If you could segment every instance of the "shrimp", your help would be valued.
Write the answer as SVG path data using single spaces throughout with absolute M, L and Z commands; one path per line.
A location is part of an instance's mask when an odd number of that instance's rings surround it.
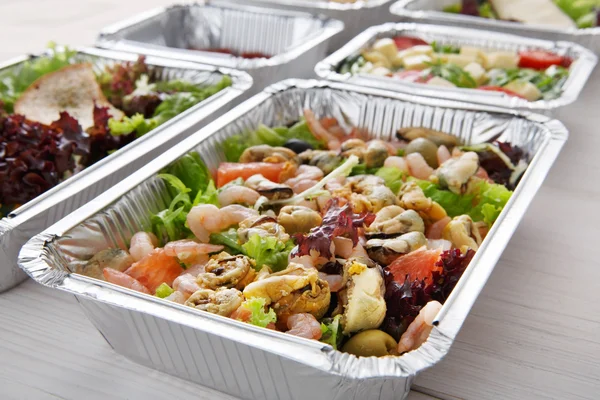
M 180 304 L 184 304 L 187 299 L 182 293 L 178 291 L 174 291 L 173 293 L 165 298 L 165 300 L 171 301 Z
M 287 326 L 289 330 L 285 333 L 305 338 L 318 340 L 322 337 L 321 325 L 313 315 L 308 313 L 298 313 L 290 316 L 287 321 Z
M 395 156 L 391 156 L 386 159 L 384 163 L 384 167 L 392 167 L 400 169 L 400 170 L 408 173 L 409 171 L 408 165 L 406 161 L 403 157 Z
M 294 193 L 297 194 L 301 193 L 310 188 L 316 185 L 319 181 L 315 180 L 308 179 L 304 179 L 299 181 L 293 185 L 291 187 Z
M 411 153 L 406 156 L 406 159 L 411 175 L 419 179 L 427 180 L 434 172 L 433 168 L 430 167 L 420 153 Z
M 209 242 L 211 233 L 219 232 L 226 229 L 230 226 L 237 224 L 243 220 L 250 217 L 258 216 L 258 211 L 238 205 L 229 205 L 220 209 L 214 205 L 208 204 L 204 204 L 193 207 L 187 216 L 187 222 L 191 230 L 194 234 L 201 242 L 205 243 Z
M 312 134 L 317 138 L 322 140 L 326 142 L 329 149 L 334 150 L 339 150 L 341 146 L 340 140 L 334 135 L 322 126 L 320 122 L 316 118 L 313 112 L 308 109 L 304 109 L 304 116 L 308 126 Z
M 340 257 L 346 259 L 350 258 L 353 250 L 353 243 L 351 239 L 343 237 L 333 237 L 333 242 L 335 246 L 335 255 Z
M 106 281 L 117 285 L 137 291 L 146 294 L 150 294 L 150 291 L 144 285 L 134 278 L 124 273 L 114 269 L 106 267 L 103 271 L 103 275 Z
M 446 161 L 450 159 L 451 155 L 448 149 L 445 145 L 441 145 L 440 147 L 439 145 L 437 152 L 437 156 L 438 164 L 441 165 Z
M 440 303 L 436 301 L 430 301 L 421 309 L 418 315 L 412 323 L 408 327 L 401 337 L 397 349 L 398 353 L 401 354 L 414 350 L 421 346 L 427 339 L 433 327 L 433 322 L 436 316 L 442 307 Z
M 218 194 L 218 198 L 219 202 L 222 206 L 227 206 L 233 204 L 243 204 L 254 205 L 259 198 L 260 198 L 260 194 L 256 191 L 246 186 L 233 185 L 224 189 Z
M 328 274 L 321 272 L 319 272 L 319 278 L 326 281 L 328 283 L 330 291 L 335 293 L 336 292 L 340 291 L 343 287 L 343 277 L 342 275 L 338 275 Z
M 299 166 L 297 170 L 295 175 L 291 178 L 287 179 L 284 183 L 289 186 L 293 186 L 303 180 L 312 180 L 317 181 L 321 180 L 324 176 L 323 171 L 319 168 L 315 166 L 309 165 L 303 165 L 305 164 Z
M 357 243 L 357 245 L 353 248 L 349 258 L 357 259 L 363 261 L 363 262 L 367 262 L 369 261 L 369 257 L 367 252 L 363 246 L 359 243 Z
M 186 301 L 193 293 L 194 293 L 201 288 L 196 281 L 197 277 L 189 273 L 185 273 L 177 277 L 173 282 L 173 289 L 178 292 L 182 293 Z
M 130 241 L 130 247 L 129 252 L 130 254 L 136 262 L 140 260 L 145 256 L 151 253 L 158 244 L 158 240 L 156 236 L 152 233 L 140 231 L 133 235 Z
M 176 257 L 183 262 L 192 264 L 200 263 L 205 258 L 207 254 L 220 252 L 225 246 L 200 243 L 193 240 L 185 239 L 170 242 L 165 245 L 164 249 L 166 255 Z
M 426 235 L 428 239 L 436 240 L 442 238 L 442 234 L 447 224 L 451 221 L 450 217 L 447 216 L 435 222 L 431 225 L 427 231 L 427 235 Z

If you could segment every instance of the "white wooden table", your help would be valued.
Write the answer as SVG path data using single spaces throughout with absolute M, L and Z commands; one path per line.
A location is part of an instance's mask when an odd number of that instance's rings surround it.
M 577 104 L 556 114 L 571 130 L 571 137 L 483 291 L 446 359 L 420 376 L 409 400 L 424 400 L 436 397 L 475 399 L 598 399 L 600 385 L 600 306 L 597 297 L 600 292 L 600 266 L 598 246 L 600 235 L 600 149 L 599 68 Z M 31 399 L 61 398 L 70 399 L 233 399 L 226 395 L 137 365 L 116 354 L 85 317 L 72 296 L 28 282 L 0 296 L 0 399 Z M 50 39 L 62 44 L 91 44 L 100 28 L 134 13 L 169 2 L 162 0 L 44 0 L 0 0 L 1 59 L 42 50 Z

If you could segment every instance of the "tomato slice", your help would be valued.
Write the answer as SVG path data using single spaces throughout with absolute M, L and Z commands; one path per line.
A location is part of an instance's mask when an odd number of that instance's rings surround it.
M 414 70 L 406 70 L 408 71 L 403 71 L 393 74 L 393 77 L 398 79 L 403 80 L 410 82 L 421 83 L 425 83 L 429 80 L 429 76 L 422 76 L 422 71 Z
M 429 43 L 419 38 L 412 37 L 406 36 L 398 36 L 393 38 L 394 41 L 399 51 L 403 50 L 419 45 L 428 45 Z
M 283 163 L 251 162 L 253 163 L 221 163 L 218 168 L 217 175 L 217 186 L 220 187 L 238 178 L 241 178 L 245 180 L 254 175 L 261 174 L 267 179 L 273 182 L 280 182 L 280 175 L 284 167 Z
M 520 55 L 519 67 L 524 68 L 530 68 L 540 70 L 544 70 L 553 65 L 557 65 L 561 66 L 565 64 L 568 58 L 555 54 L 551 52 L 540 50 L 533 50 L 531 51 L 522 51 L 518 54 Z
M 525 99 L 524 97 L 515 92 L 505 88 L 498 86 L 481 86 L 476 89 L 488 91 L 492 91 L 504 93 L 509 95 Z

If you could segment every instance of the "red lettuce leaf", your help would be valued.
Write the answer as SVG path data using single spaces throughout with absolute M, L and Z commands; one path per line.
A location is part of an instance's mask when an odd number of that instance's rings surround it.
M 112 136 L 107 123 L 111 117 L 106 107 L 99 107 L 95 106 L 93 114 L 94 123 L 93 127 L 87 128 L 90 135 L 90 152 L 89 157 L 85 160 L 84 164 L 88 166 L 102 159 L 112 152 L 121 148 L 132 142 L 136 139 L 135 132 L 126 135 Z
M 321 257 L 329 258 L 332 256 L 331 251 L 331 244 L 334 237 L 341 236 L 350 238 L 353 242 L 354 247 L 358 242 L 358 229 L 364 226 L 369 226 L 375 218 L 374 214 L 369 213 L 355 214 L 352 210 L 351 205 L 348 203 L 341 205 L 339 199 L 335 198 L 329 201 L 321 225 L 311 229 L 308 235 L 297 234 L 295 237 L 298 247 L 293 251 L 292 256 L 298 256 L 309 255 L 311 250 L 317 250 Z
M 116 108 L 123 108 L 123 98 L 132 93 L 135 89 L 135 82 L 144 74 L 149 75 L 149 69 L 145 61 L 145 56 L 140 56 L 135 63 L 129 62 L 116 63 L 115 65 L 106 67 L 104 73 L 99 77 L 99 82 L 103 91 L 107 98 Z
M 513 171 L 497 154 L 487 149 L 486 151 L 478 152 L 481 167 L 485 170 L 490 178 L 496 183 L 505 185 L 508 189 L 513 190 L 518 182 L 517 182 L 512 185 L 510 183 L 510 178 Z M 502 152 L 508 156 L 512 163 L 516 165 L 520 160 L 525 158 L 525 152 L 519 147 L 506 142 L 501 142 L 497 141 L 495 143 Z
M 474 16 L 478 16 L 480 15 L 479 10 L 479 4 L 478 0 L 462 0 L 461 14 L 466 15 Z

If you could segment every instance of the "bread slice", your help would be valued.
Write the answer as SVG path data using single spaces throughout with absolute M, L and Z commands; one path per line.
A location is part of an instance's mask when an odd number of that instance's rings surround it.
M 518 21 L 528 24 L 543 25 L 561 28 L 572 28 L 576 26 L 573 20 L 568 16 L 551 0 L 490 0 L 492 7 L 500 19 Z
M 31 84 L 15 103 L 14 109 L 15 113 L 24 115 L 28 119 L 48 124 L 58 119 L 60 111 L 66 111 L 77 120 L 84 130 L 94 125 L 93 116 L 94 105 L 101 107 L 107 107 L 112 117 L 120 119 L 124 116 L 123 112 L 112 106 L 105 97 L 97 81 L 91 63 L 81 63 L 67 66 L 41 77 Z

